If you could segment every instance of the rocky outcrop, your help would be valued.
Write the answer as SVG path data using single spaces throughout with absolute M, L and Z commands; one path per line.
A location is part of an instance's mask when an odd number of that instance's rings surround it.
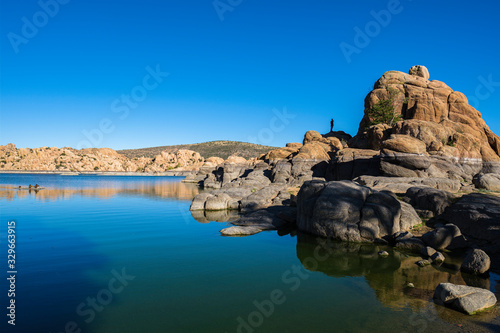
M 493 133 L 486 124 L 478 111 L 468 104 L 467 98 L 461 93 L 454 91 L 444 83 L 436 80 L 428 81 L 429 71 L 424 66 L 415 66 L 410 69 L 410 74 L 396 71 L 388 71 L 375 83 L 374 88 L 365 98 L 365 114 L 360 124 L 358 133 L 349 143 L 349 147 L 380 150 L 381 174 L 396 177 L 441 177 L 461 179 L 471 181 L 473 176 L 483 169 L 494 169 L 497 174 L 500 160 L 500 138 Z M 401 120 L 388 124 L 371 125 L 373 121 L 372 111 L 379 102 L 391 100 L 395 117 L 401 117 Z
M 499 153 L 500 138 L 491 132 L 478 111 L 468 104 L 467 98 L 461 93 L 453 90 L 444 83 L 436 80 L 428 81 L 429 74 L 424 66 L 410 68 L 410 74 L 396 71 L 388 71 L 375 83 L 373 91 L 369 93 L 365 100 L 365 115 L 360 125 L 359 135 L 363 135 L 371 121 L 370 111 L 379 101 L 390 99 L 392 93 L 395 114 L 401 116 L 403 121 L 392 125 L 389 132 L 394 135 L 402 135 L 407 137 L 405 144 L 397 145 L 391 145 L 392 151 L 407 152 L 409 147 L 421 153 L 427 152 L 431 155 L 438 155 L 451 156 L 459 158 L 480 159 L 487 161 L 500 161 Z M 421 151 L 422 145 L 425 145 L 425 151 Z M 399 140 L 403 140 L 400 136 Z
M 270 161 L 272 163 L 276 161 L 285 159 L 306 160 L 320 161 L 323 160 L 330 160 L 333 154 L 337 151 L 343 149 L 343 145 L 338 137 L 337 138 L 333 132 L 328 136 L 324 136 L 316 131 L 311 130 L 304 135 L 303 144 L 294 143 L 288 144 L 286 147 L 273 150 L 266 154 L 262 159 L 266 161 Z M 341 137 L 347 137 L 348 135 L 344 133 L 342 134 L 337 134 Z
M 209 158 L 206 163 L 199 153 L 189 150 L 178 150 L 174 152 L 163 151 L 152 159 L 143 157 L 130 159 L 109 148 L 91 148 L 78 150 L 71 148 L 44 147 L 31 149 L 27 148 L 17 148 L 12 144 L 0 147 L 0 170 L 52 171 L 67 172 L 90 172 L 95 171 L 118 172 L 135 172 L 162 173 L 170 170 L 183 171 L 197 170 L 205 164 L 221 162 L 216 158 Z
M 308 181 L 302 186 L 297 197 L 297 226 L 299 230 L 318 236 L 356 242 L 372 242 L 400 231 L 404 231 L 421 222 L 415 211 L 408 204 L 398 201 L 392 193 L 374 191 L 367 187 L 356 184 L 350 181 L 335 181 L 331 182 L 317 181 Z
M 485 289 L 460 285 L 456 285 L 451 283 L 440 283 L 436 289 L 434 295 L 434 302 L 467 314 L 472 315 L 492 307 L 496 304 L 497 300 L 494 294 L 490 291 Z

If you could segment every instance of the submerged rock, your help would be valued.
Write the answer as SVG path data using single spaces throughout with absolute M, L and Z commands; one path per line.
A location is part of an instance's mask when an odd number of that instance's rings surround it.
M 390 255 L 389 254 L 387 251 L 380 251 L 379 250 L 378 255 L 382 257 L 386 257 Z
M 413 237 L 411 238 L 403 239 L 399 241 L 395 244 L 395 247 L 402 250 L 412 251 L 417 253 L 421 252 L 425 245 L 420 239 Z
M 249 226 L 245 227 L 239 226 L 232 226 L 234 227 L 230 227 L 220 230 L 220 233 L 224 236 L 244 236 L 253 235 L 258 233 L 262 231 L 262 229 L 255 227 Z
M 445 258 L 443 254 L 439 252 L 435 252 L 430 258 L 431 259 L 433 263 L 435 263 L 439 264 L 444 262 L 445 260 Z
M 428 260 L 420 260 L 416 262 L 417 265 L 421 267 L 424 267 L 429 265 L 432 263 Z
M 436 289 L 433 297 L 435 303 L 446 306 L 458 311 L 471 315 L 483 310 L 490 308 L 496 304 L 497 300 L 494 294 L 490 291 L 485 289 L 460 285 L 456 285 L 449 283 L 440 283 Z

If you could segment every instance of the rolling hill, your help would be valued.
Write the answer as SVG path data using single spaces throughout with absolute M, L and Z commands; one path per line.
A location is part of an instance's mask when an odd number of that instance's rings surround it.
M 198 152 L 202 157 L 206 158 L 214 156 L 226 159 L 231 155 L 235 155 L 247 158 L 258 157 L 261 153 L 266 153 L 271 150 L 276 149 L 276 147 L 255 144 L 235 141 L 211 141 L 202 143 L 164 146 L 135 149 L 118 150 L 117 152 L 129 158 L 142 157 L 152 158 L 163 151 L 173 152 L 179 149 L 186 149 Z

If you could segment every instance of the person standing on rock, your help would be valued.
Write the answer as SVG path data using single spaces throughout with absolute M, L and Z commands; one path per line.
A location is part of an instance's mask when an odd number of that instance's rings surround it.
M 333 130 L 334 125 L 334 121 L 332 118 L 330 122 L 330 128 L 331 126 L 330 132 L 334 131 Z

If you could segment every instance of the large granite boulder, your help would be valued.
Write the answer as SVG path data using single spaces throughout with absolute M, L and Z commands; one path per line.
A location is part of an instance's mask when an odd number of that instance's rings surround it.
M 423 78 L 427 81 L 430 77 L 429 71 L 428 70 L 425 66 L 417 65 L 416 66 L 412 66 L 409 71 L 409 74 L 412 75 L 418 76 Z
M 357 149 L 347 148 L 337 152 L 336 156 L 332 160 L 329 166 L 329 179 L 334 180 L 351 180 L 359 176 L 366 175 L 377 176 L 381 175 L 380 170 L 380 160 L 379 151 L 366 149 Z
M 405 200 L 416 209 L 430 211 L 436 215 L 442 214 L 448 206 L 450 206 L 455 198 L 455 195 L 449 192 L 428 187 L 416 186 L 408 189 L 405 194 Z
M 256 191 L 244 198 L 240 202 L 240 210 L 243 212 L 247 212 L 265 208 L 271 205 L 273 201 L 282 191 L 286 191 L 286 186 L 278 184 L 272 184 Z
M 485 252 L 480 249 L 474 249 L 468 253 L 468 254 L 465 258 L 461 266 L 461 270 L 464 272 L 473 274 L 478 275 L 485 274 L 490 268 L 491 261 L 489 256 Z
M 494 191 L 500 191 L 500 174 L 492 173 L 488 173 L 484 174 L 483 173 L 476 175 L 473 180 L 474 184 L 476 188 L 489 190 Z
M 356 242 L 372 242 L 383 237 L 389 236 L 399 231 L 404 231 L 422 222 L 412 207 L 402 205 L 392 193 L 374 191 L 367 187 L 359 185 L 350 181 L 334 181 L 330 182 L 320 181 L 309 181 L 303 185 L 297 196 L 297 226 L 299 230 L 318 236 Z
M 408 135 L 396 134 L 392 134 L 388 139 L 382 142 L 382 148 L 398 152 L 416 154 L 422 154 L 426 153 L 426 144 L 422 141 L 418 139 Z
M 467 314 L 472 315 L 492 307 L 496 304 L 497 300 L 494 294 L 490 291 L 485 289 L 461 285 L 457 285 L 450 283 L 440 283 L 436 289 L 433 297 L 435 303 L 449 307 L 453 309 Z
M 465 236 L 491 244 L 498 244 L 500 241 L 500 197 L 477 193 L 472 193 L 463 196 L 454 204 L 446 209 L 444 213 L 439 218 L 447 222 L 455 224 Z
M 463 248 L 467 246 L 466 240 L 462 234 L 459 228 L 455 225 L 450 223 L 442 226 L 439 226 L 435 229 L 422 235 L 422 239 L 424 243 L 433 248 L 437 250 L 444 249 L 454 249 Z

